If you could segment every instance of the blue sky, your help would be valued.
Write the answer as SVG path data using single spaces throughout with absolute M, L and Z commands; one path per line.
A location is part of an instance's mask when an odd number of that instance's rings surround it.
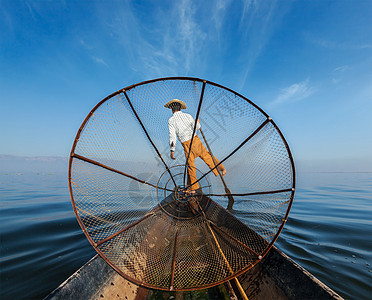
M 102 99 L 116 90 L 148 79 L 171 76 L 192 76 L 216 82 L 239 92 L 264 109 L 275 121 L 286 137 L 298 165 L 303 169 L 329 171 L 372 171 L 372 1 L 364 1 L 315 1 L 185 1 L 24 1 L 0 0 L 0 127 L 1 133 L 0 154 L 27 156 L 68 156 L 76 132 L 88 112 Z

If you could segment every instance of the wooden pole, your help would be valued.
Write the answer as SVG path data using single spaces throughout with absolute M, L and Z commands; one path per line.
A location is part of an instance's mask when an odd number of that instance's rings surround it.
M 227 209 L 230 210 L 231 210 L 235 201 L 233 197 L 231 192 L 227 186 L 225 181 L 218 167 L 216 169 L 221 179 L 225 189 L 228 199 L 228 204 Z M 215 158 L 211 150 L 203 132 L 201 128 L 200 127 L 200 131 L 202 135 L 209 152 L 210 153 L 213 160 L 215 167 L 217 164 Z
M 205 221 L 205 223 L 209 230 L 217 247 L 222 257 L 225 262 L 227 267 L 232 275 L 234 274 L 234 272 L 229 263 L 224 253 L 223 252 L 210 224 L 210 222 L 207 218 L 199 203 L 199 201 L 196 201 L 198 206 L 202 213 Z M 241 295 L 244 300 L 249 300 L 247 296 L 238 279 L 235 277 L 234 279 L 238 289 Z

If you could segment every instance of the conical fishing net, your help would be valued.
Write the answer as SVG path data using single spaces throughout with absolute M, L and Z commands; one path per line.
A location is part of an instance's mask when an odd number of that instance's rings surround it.
M 133 282 L 147 287 L 164 290 L 189 290 L 210 287 L 232 279 L 257 264 L 268 251 L 276 240 L 286 220 L 294 197 L 295 179 L 294 163 L 287 143 L 273 120 L 255 104 L 232 90 L 211 82 L 195 78 L 162 78 L 133 85 L 112 94 L 96 105 L 85 119 L 78 132 L 72 148 L 69 169 L 69 183 L 72 202 L 77 219 L 89 241 L 98 253 L 120 274 Z M 184 103 L 188 108 L 177 106 L 175 112 L 163 106 L 174 99 L 180 99 L 173 102 Z M 170 149 L 174 149 L 174 160 L 170 156 Z

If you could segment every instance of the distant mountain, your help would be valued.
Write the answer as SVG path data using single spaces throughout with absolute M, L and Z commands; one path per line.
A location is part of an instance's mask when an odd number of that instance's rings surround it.
M 37 156 L 33 157 L 21 156 L 8 155 L 0 154 L 0 173 L 12 173 L 35 172 L 46 172 L 50 173 L 59 172 L 67 172 L 68 166 L 68 157 L 48 156 Z
M 68 157 L 52 156 L 36 156 L 32 157 L 8 155 L 0 154 L 0 175 L 6 173 L 22 173 L 26 172 L 45 173 L 68 172 Z M 369 157 L 364 159 L 344 159 L 312 160 L 300 159 L 296 160 L 296 169 L 297 173 L 308 172 L 372 172 L 372 161 Z M 159 171 L 159 166 L 155 164 L 140 162 L 118 161 L 114 161 L 102 159 L 96 159 L 103 163 L 112 166 L 117 169 L 122 170 L 133 175 L 146 171 L 158 174 Z M 229 170 L 230 172 L 230 176 L 236 172 L 234 168 Z

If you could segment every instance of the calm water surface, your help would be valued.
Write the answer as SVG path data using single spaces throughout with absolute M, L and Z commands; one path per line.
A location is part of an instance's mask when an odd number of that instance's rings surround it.
M 295 199 L 289 218 L 275 245 L 346 299 L 372 299 L 372 173 L 305 173 L 299 175 Z M 0 225 L 1 231 L 0 276 L 0 299 L 42 299 L 95 254 L 76 221 L 69 198 L 66 174 L 0 174 Z

